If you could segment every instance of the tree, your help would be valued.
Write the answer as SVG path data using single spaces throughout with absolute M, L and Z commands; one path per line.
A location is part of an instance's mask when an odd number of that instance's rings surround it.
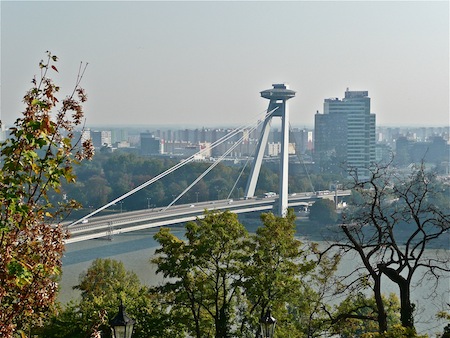
M 355 205 L 345 214 L 344 223 L 340 228 L 344 236 L 344 242 L 334 244 L 330 247 L 338 247 L 347 252 L 356 252 L 367 274 L 359 276 L 364 283 L 371 279 L 374 284 L 375 297 L 379 303 L 379 311 L 382 311 L 381 288 L 380 276 L 385 276 L 398 286 L 400 298 L 400 318 L 402 326 L 407 330 L 409 336 L 413 336 L 415 331 L 414 322 L 414 305 L 411 299 L 411 290 L 414 279 L 429 277 L 431 282 L 438 282 L 441 275 L 450 271 L 448 255 L 443 254 L 430 256 L 426 251 L 446 233 L 450 226 L 450 216 L 448 208 L 442 209 L 433 202 L 433 196 L 438 186 L 437 178 L 432 172 L 426 172 L 423 165 L 412 169 L 407 176 L 391 170 L 388 165 L 373 167 L 368 181 L 360 182 L 355 176 L 354 189 L 359 193 L 361 202 Z M 388 330 L 385 314 L 379 320 L 380 333 Z
M 158 265 L 157 273 L 162 273 L 165 277 L 171 280 L 156 289 L 166 295 L 172 309 L 173 315 L 186 324 L 187 330 L 197 337 L 212 337 L 221 338 L 232 337 L 232 321 L 234 310 L 234 303 L 239 294 L 242 265 L 242 260 L 247 256 L 243 242 L 247 235 L 245 228 L 238 220 L 236 215 L 229 212 L 218 213 L 205 211 L 204 218 L 186 224 L 186 242 L 171 234 L 169 229 L 163 228 L 154 236 L 162 247 L 156 250 L 157 257 L 151 261 Z
M 98 259 L 94 260 L 88 270 L 84 273 L 80 275 L 80 283 L 73 288 L 81 291 L 81 301 L 76 305 L 74 309 L 68 309 L 80 314 L 81 321 L 80 322 L 81 326 L 76 330 L 79 332 L 84 332 L 84 336 L 89 337 L 94 333 L 101 330 L 109 335 L 108 320 L 113 318 L 121 301 L 126 305 L 133 304 L 133 300 L 137 299 L 141 288 L 140 281 L 135 273 L 126 270 L 122 262 L 110 259 Z
M 151 260 L 159 266 L 157 270 L 170 280 L 154 290 L 163 294 L 169 306 L 173 322 L 184 323 L 189 334 L 198 337 L 254 337 L 259 325 L 258 320 L 270 306 L 280 322 L 277 330 L 282 338 L 282 332 L 289 333 L 299 337 L 305 332 L 318 332 L 323 328 L 317 319 L 320 309 L 318 296 L 311 286 L 320 279 L 315 274 L 318 262 L 312 258 L 317 251 L 316 245 L 303 245 L 295 236 L 295 213 L 290 208 L 285 218 L 268 213 L 261 216 L 263 225 L 258 229 L 255 235 L 249 235 L 243 225 L 238 222 L 236 215 L 229 212 L 219 213 L 205 211 L 204 219 L 188 223 L 186 227 L 185 241 L 172 235 L 169 229 L 161 229 L 155 237 L 162 247 L 156 251 L 157 257 Z M 329 276 L 336 268 L 336 258 L 322 263 L 316 273 Z M 307 291 L 316 301 L 315 308 L 303 300 Z M 308 307 L 309 313 L 307 318 L 297 316 Z
M 73 165 L 84 159 L 93 157 L 93 146 L 88 140 L 80 144 L 79 139 L 74 142 L 73 129 L 83 122 L 83 114 L 82 103 L 86 101 L 86 94 L 79 85 L 84 73 L 85 67 L 80 69 L 74 91 L 62 101 L 61 106 L 57 109 L 59 88 L 48 76 L 49 72 L 58 71 L 55 65 L 58 58 L 47 51 L 47 59 L 39 63 L 41 73 L 39 77 L 32 80 L 32 87 L 24 97 L 25 110 L 9 131 L 9 137 L 0 144 L 1 167 L 0 176 L 0 331 L 1 337 L 12 337 L 15 332 L 26 332 L 36 325 L 52 311 L 58 288 L 57 284 L 61 271 L 61 258 L 64 247 L 65 230 L 55 220 L 63 218 L 77 204 L 71 200 L 63 201 L 56 205 L 52 204 L 49 196 L 54 193 L 59 193 L 62 181 L 74 182 Z
M 298 295 L 298 290 L 302 289 L 302 284 L 315 267 L 315 263 L 311 258 L 307 258 L 309 252 L 295 236 L 295 221 L 296 217 L 293 209 L 288 209 L 287 217 L 281 217 L 268 213 L 261 215 L 263 226 L 258 228 L 255 235 L 251 237 L 249 245 L 250 249 L 250 256 L 244 267 L 245 281 L 243 285 L 247 304 L 241 326 L 241 334 L 254 334 L 258 327 L 258 320 L 270 306 L 275 316 L 281 316 L 286 304 Z
M 85 187 L 84 187 L 88 205 L 97 208 L 105 205 L 108 201 L 112 190 L 105 178 L 100 176 L 95 175 L 89 178 Z
M 92 337 L 102 333 L 102 337 L 111 337 L 109 322 L 117 313 L 120 302 L 125 305 L 127 313 L 136 321 L 133 336 L 137 338 L 158 337 L 181 337 L 178 333 L 166 329 L 170 326 L 178 328 L 170 323 L 170 319 L 166 314 L 166 308 L 162 303 L 159 295 L 150 293 L 148 287 L 142 286 L 136 274 L 126 270 L 122 262 L 111 259 L 99 259 L 94 260 L 86 272 L 80 275 L 80 283 L 73 288 L 81 291 L 81 299 L 70 303 L 55 316 L 51 318 L 44 329 L 33 333 L 46 338 L 83 338 Z
M 377 305 L 374 297 L 369 298 L 360 292 L 355 294 L 351 294 L 343 301 L 337 305 L 333 314 L 329 313 L 331 324 L 331 329 L 332 333 L 338 334 L 343 338 L 348 338 L 358 336 L 367 333 L 374 333 L 378 332 L 377 317 Z M 382 297 L 386 310 L 388 326 L 392 328 L 400 323 L 398 312 L 399 312 L 399 300 L 393 293 L 388 297 Z
M 335 210 L 335 206 L 334 202 L 328 199 L 318 199 L 310 208 L 310 212 L 309 216 L 310 220 L 326 224 L 332 224 L 336 222 L 337 218 L 337 214 Z
M 122 262 L 110 259 L 105 259 L 97 258 L 92 263 L 88 270 L 80 275 L 80 283 L 72 288 L 82 291 L 81 292 L 81 296 L 83 300 L 91 300 L 96 297 L 102 297 L 110 299 L 116 304 L 116 300 L 113 299 L 112 295 L 120 295 L 121 293 L 132 292 L 139 288 L 140 284 L 138 277 L 135 273 L 126 270 Z
M 302 275 L 302 281 L 301 286 L 290 298 L 287 303 L 288 314 L 287 321 L 291 324 L 286 326 L 286 336 L 290 337 L 290 332 L 297 332 L 297 336 L 310 338 L 317 337 L 322 337 L 330 332 L 330 327 L 334 324 L 330 322 L 329 313 L 335 300 L 334 290 L 336 289 L 335 277 L 335 273 L 340 260 L 340 255 L 320 256 L 319 246 L 315 243 L 309 243 L 308 257 L 318 256 L 320 259 L 316 260 L 315 268 L 306 275 Z
M 450 313 L 445 311 L 440 311 L 437 315 L 436 317 L 440 319 L 444 320 L 448 323 L 443 329 L 443 333 L 441 337 L 439 338 L 450 338 Z M 446 306 L 450 308 L 450 304 L 446 304 L 448 305 Z

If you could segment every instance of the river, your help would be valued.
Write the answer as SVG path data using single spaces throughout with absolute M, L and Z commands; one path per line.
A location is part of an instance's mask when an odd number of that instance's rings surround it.
M 163 281 L 163 277 L 156 274 L 156 266 L 149 261 L 158 245 L 153 236 L 159 229 L 149 229 L 143 231 L 119 234 L 114 236 L 113 240 L 100 239 L 68 244 L 63 259 L 63 273 L 59 298 L 62 303 L 66 303 L 72 299 L 79 297 L 79 291 L 71 289 L 78 284 L 80 274 L 88 268 L 93 260 L 97 258 L 109 258 L 118 260 L 123 262 L 127 270 L 135 271 L 143 285 L 156 285 Z M 417 305 L 416 326 L 420 334 L 426 333 L 431 337 L 435 337 L 434 332 L 442 332 L 443 328 L 447 323 L 434 317 L 439 310 L 448 309 L 445 304 L 450 304 L 450 276 L 446 277 L 439 285 L 435 293 L 431 293 L 432 289 L 425 280 L 420 283 L 412 290 L 413 300 Z M 345 273 L 351 271 L 358 260 L 349 258 L 342 262 L 339 272 Z M 385 293 L 394 292 L 398 294 L 395 285 L 386 280 Z M 172 232 L 179 237 L 183 236 L 184 228 L 172 228 Z M 430 254 L 434 254 L 436 250 L 429 250 Z

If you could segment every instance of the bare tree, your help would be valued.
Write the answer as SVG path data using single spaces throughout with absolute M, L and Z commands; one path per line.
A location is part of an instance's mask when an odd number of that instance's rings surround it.
M 343 224 L 339 227 L 342 235 L 338 243 L 331 244 L 328 250 L 337 247 L 346 252 L 355 252 L 362 262 L 362 267 L 354 271 L 360 273 L 350 286 L 360 285 L 370 279 L 378 311 L 379 332 L 387 331 L 385 306 L 382 299 L 382 275 L 386 276 L 398 286 L 400 298 L 400 314 L 401 324 L 413 335 L 415 331 L 414 320 L 415 306 L 411 300 L 411 291 L 414 280 L 429 278 L 435 287 L 441 277 L 450 271 L 448 255 L 437 254 L 431 257 L 426 249 L 439 247 L 440 240 L 444 237 L 450 226 L 450 213 L 447 200 L 437 193 L 442 189 L 437 177 L 432 172 L 427 172 L 423 164 L 412 169 L 406 175 L 396 171 L 387 166 L 377 166 L 372 169 L 370 179 L 361 182 L 355 174 L 353 188 L 358 197 L 343 216 Z M 442 248 L 448 249 L 443 243 Z

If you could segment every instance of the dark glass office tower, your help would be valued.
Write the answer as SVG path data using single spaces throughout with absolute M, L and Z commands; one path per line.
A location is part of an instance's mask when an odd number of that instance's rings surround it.
M 315 118 L 315 129 L 314 158 L 319 169 L 324 172 L 333 172 L 344 171 L 348 173 L 352 171 L 356 173 L 360 179 L 366 179 L 369 175 L 368 169 L 375 161 L 375 114 L 371 114 L 370 109 L 370 99 L 368 96 L 368 91 L 349 91 L 348 88 L 343 99 L 333 98 L 324 100 L 324 110 L 323 114 L 316 113 Z

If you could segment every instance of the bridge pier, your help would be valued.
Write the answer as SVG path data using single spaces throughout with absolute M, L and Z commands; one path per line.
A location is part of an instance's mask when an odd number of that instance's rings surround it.
M 288 152 L 289 148 L 289 113 L 288 106 L 286 102 L 289 98 L 295 97 L 295 91 L 289 90 L 287 84 L 273 84 L 273 88 L 260 92 L 262 97 L 270 100 L 268 108 L 269 113 L 265 119 L 253 162 L 245 193 L 245 198 L 249 198 L 254 197 L 257 182 L 270 130 L 270 123 L 273 117 L 280 117 L 282 120 L 282 134 L 280 160 L 279 200 L 278 214 L 283 217 L 286 215 L 288 204 L 288 164 L 289 156 Z

